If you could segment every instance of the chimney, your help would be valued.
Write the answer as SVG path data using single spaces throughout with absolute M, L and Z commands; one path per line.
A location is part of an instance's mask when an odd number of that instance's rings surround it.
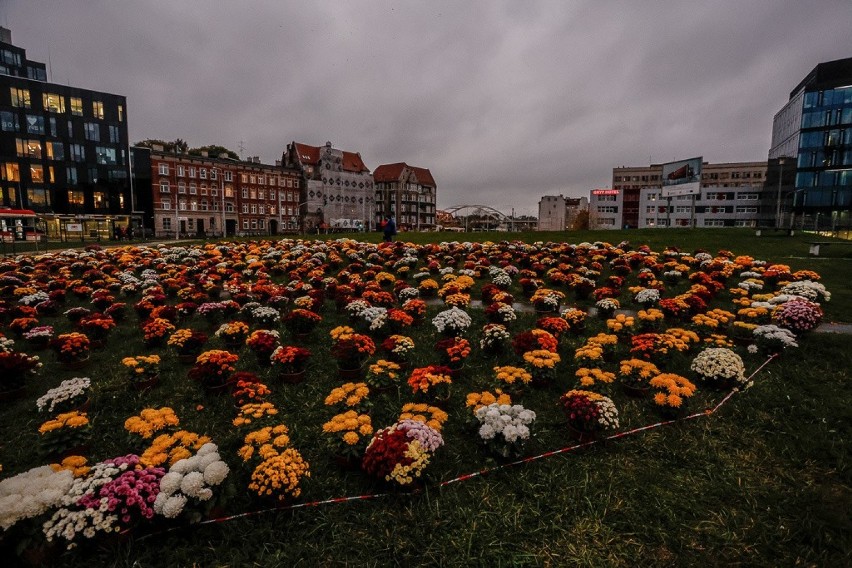
M 227 152 L 223 152 L 218 155 L 219 160 L 220 159 L 227 159 L 229 158 L 229 154 Z
M 4 27 L 0 27 L 0 42 L 6 43 L 8 44 L 12 44 L 11 30 Z
M 160 144 L 153 144 L 152 143 L 151 148 L 153 151 L 162 152 L 164 151 L 164 146 Z
M 205 158 L 209 157 L 209 152 L 205 150 L 202 150 L 201 152 L 201 156 Z

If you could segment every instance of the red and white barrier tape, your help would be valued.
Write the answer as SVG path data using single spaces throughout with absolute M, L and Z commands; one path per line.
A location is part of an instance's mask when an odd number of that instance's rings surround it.
M 550 451 L 534 456 L 523 458 L 516 461 L 487 468 L 438 483 L 435 487 L 444 487 L 518 465 L 592 446 L 600 442 L 614 440 L 675 423 L 711 415 L 716 412 L 736 394 L 744 389 L 734 388 L 717 404 L 711 409 L 695 413 L 682 417 L 647 425 L 611 435 L 604 438 L 592 440 Z M 233 520 L 255 516 L 275 511 L 283 511 L 345 502 L 373 500 L 390 496 L 393 493 L 376 493 L 291 504 L 253 511 L 202 521 L 190 525 L 175 527 L 141 536 L 137 540 L 159 535 L 193 526 L 221 523 Z M 747 385 L 767 365 L 779 355 L 773 354 L 756 369 L 746 380 Z

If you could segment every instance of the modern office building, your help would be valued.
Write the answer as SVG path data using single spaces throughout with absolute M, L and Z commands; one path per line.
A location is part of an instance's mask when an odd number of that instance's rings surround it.
M 563 197 L 561 194 L 557 196 L 544 196 L 539 200 L 537 230 L 542 231 L 559 231 L 570 230 L 573 226 L 580 212 L 586 210 L 589 205 L 589 201 L 586 197 L 574 198 Z
M 590 198 L 590 228 L 606 229 L 660 227 L 761 227 L 772 226 L 775 216 L 777 188 L 767 177 L 768 162 L 703 163 L 699 195 L 677 195 L 669 198 L 662 196 L 662 164 L 645 167 L 613 168 L 613 188 L 592 190 Z M 636 216 L 627 213 L 629 202 L 636 211 Z
M 373 176 L 358 153 L 333 148 L 330 141 L 322 147 L 313 146 L 293 141 L 287 147 L 282 157 L 283 167 L 299 171 L 301 183 L 301 195 L 299 205 L 303 229 L 310 232 L 321 228 L 344 227 L 355 230 L 362 229 L 371 230 L 375 216 L 375 197 Z
M 778 221 L 782 227 L 839 232 L 848 236 L 852 225 L 852 57 L 818 64 L 791 92 L 787 104 L 774 116 L 771 148 L 769 152 L 769 161 L 786 174 L 795 172 L 795 181 L 791 185 L 784 174 L 779 205 L 781 212 Z
M 387 216 L 394 215 L 399 229 L 412 230 L 432 230 L 436 223 L 435 217 L 437 188 L 436 183 L 429 169 L 407 165 L 407 163 L 384 164 L 377 167 L 373 173 L 375 192 L 376 215 L 374 220 L 377 225 Z
M 25 50 L 12 44 L 10 30 L 0 29 L 0 207 L 7 209 L 32 210 L 38 215 L 38 230 L 53 238 L 105 238 L 111 236 L 116 225 L 127 226 L 134 211 L 141 210 L 130 183 L 128 150 L 127 103 L 124 96 L 47 82 L 46 64 L 28 60 Z
M 204 152 L 197 155 L 165 151 L 161 146 L 151 148 L 133 147 L 134 179 L 137 192 L 150 194 L 152 198 L 151 215 L 145 221 L 156 237 L 193 236 L 222 236 L 224 226 L 226 236 L 269 235 L 299 231 L 298 209 L 300 185 L 299 172 L 276 165 L 261 164 L 257 157 L 244 161 L 232 159 L 224 155 L 213 157 Z

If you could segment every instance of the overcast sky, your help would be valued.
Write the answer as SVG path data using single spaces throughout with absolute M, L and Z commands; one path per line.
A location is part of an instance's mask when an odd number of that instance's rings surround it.
M 360 153 L 369 168 L 400 161 L 431 169 L 439 188 L 439 205 L 488 204 L 507 212 L 535 213 L 540 195 L 588 195 L 590 188 L 611 186 L 612 167 L 702 156 L 712 162 L 767 159 L 773 115 L 784 105 L 792 88 L 819 62 L 852 56 L 852 4 L 849 0 L 573 1 L 427 1 L 409 2 L 136 0 L 0 0 L 0 24 L 12 30 L 13 43 L 26 49 L 30 59 L 51 63 L 53 82 L 126 95 L 131 140 L 184 138 L 192 147 L 216 143 L 271 164 L 292 140 L 319 146 L 330 140 L 336 147 Z

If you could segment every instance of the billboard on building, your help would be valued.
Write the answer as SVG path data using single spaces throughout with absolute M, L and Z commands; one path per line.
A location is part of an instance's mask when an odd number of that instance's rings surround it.
M 700 193 L 700 184 L 702 168 L 702 156 L 690 159 L 667 163 L 662 165 L 662 189 L 661 193 L 662 197 L 669 197 L 683 195 L 696 195 Z

